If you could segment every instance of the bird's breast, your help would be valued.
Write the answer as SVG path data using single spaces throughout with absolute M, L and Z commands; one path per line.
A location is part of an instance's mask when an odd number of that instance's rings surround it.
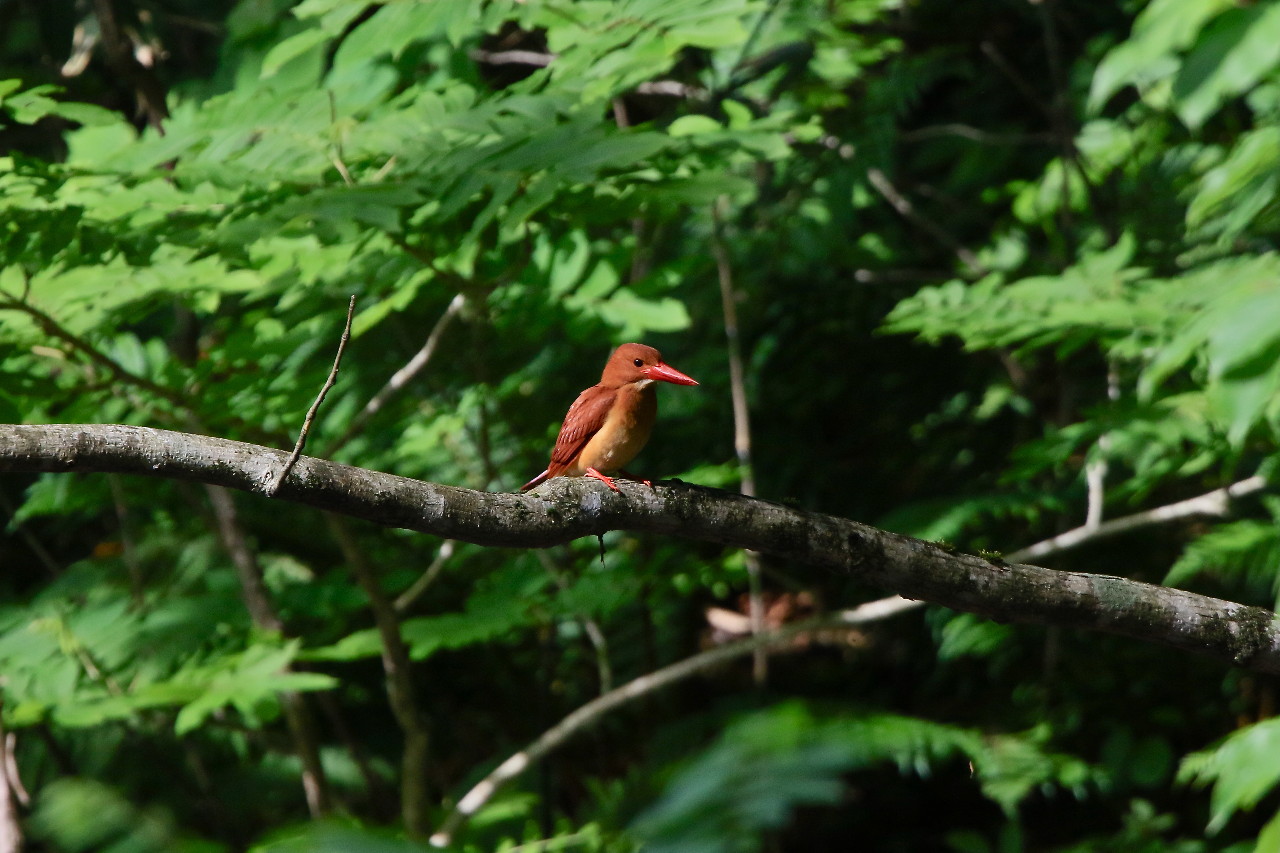
M 656 394 L 650 383 L 637 384 L 624 386 L 619 390 L 617 399 L 600 429 L 586 444 L 575 462 L 574 473 L 583 475 L 588 467 L 604 472 L 615 471 L 629 464 L 648 442 L 656 417 Z

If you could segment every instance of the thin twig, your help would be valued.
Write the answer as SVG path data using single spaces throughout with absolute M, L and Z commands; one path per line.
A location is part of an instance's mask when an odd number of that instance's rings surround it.
M 4 762 L 4 771 L 8 785 L 19 805 L 25 808 L 29 807 L 31 802 L 31 796 L 22 781 L 16 758 L 16 732 L 6 732 L 3 738 Z
M 47 335 L 66 344 L 73 350 L 85 355 L 90 362 L 106 369 L 119 385 L 143 391 L 167 401 L 180 413 L 180 417 L 159 407 L 153 406 L 144 399 L 130 395 L 130 400 L 137 406 L 147 408 L 156 417 L 178 422 L 185 428 L 208 429 L 201 416 L 191 405 L 187 395 L 166 387 L 129 370 L 83 338 L 72 333 L 52 317 L 29 303 L 30 280 L 28 276 L 22 297 L 16 298 L 7 294 L 0 298 L 0 310 L 13 310 L 29 315 Z M 264 443 L 275 441 L 279 437 L 234 415 L 227 414 L 219 419 L 225 425 L 233 428 L 245 437 Z M 64 355 L 60 349 L 48 348 L 60 357 Z M 118 386 L 112 390 L 119 393 Z
M 635 90 L 637 94 L 675 97 L 698 101 L 706 100 L 709 94 L 706 89 L 674 80 L 656 80 L 640 83 Z
M 21 536 L 37 559 L 51 575 L 55 577 L 61 574 L 62 568 L 40 541 L 24 524 L 14 521 L 17 512 L 17 508 L 4 491 L 0 489 L 0 508 L 9 518 L 9 522 L 14 525 L 16 532 Z
M 1109 467 L 1107 455 L 1111 448 L 1111 433 L 1101 434 L 1097 442 L 1098 458 L 1088 463 L 1085 469 L 1087 489 L 1087 497 L 1085 527 L 1097 527 L 1102 521 L 1105 497 L 1105 482 Z M 1113 362 L 1109 364 L 1107 376 L 1107 397 L 1113 403 L 1120 399 L 1120 377 L 1116 366 Z
M 912 203 L 892 183 L 881 169 L 873 167 L 867 170 L 867 176 L 870 183 L 890 204 L 901 216 L 919 227 L 951 250 L 973 275 L 985 275 L 987 271 L 975 254 L 944 228 L 919 212 Z
M 399 618 L 392 603 L 382 588 L 377 573 L 351 531 L 347 519 L 333 513 L 325 513 L 325 520 L 345 560 L 369 602 L 379 639 L 389 705 L 404 738 L 401 766 L 401 815 L 406 833 L 412 837 L 420 837 L 427 833 L 430 802 L 427 775 L 430 769 L 429 748 L 429 723 L 416 698 L 409 650 L 401 636 Z
M 732 267 L 724 237 L 720 206 L 728 200 L 723 197 L 712 205 L 712 250 L 716 261 L 729 366 L 731 397 L 734 426 L 734 445 L 739 467 L 741 494 L 751 497 L 756 495 L 751 446 L 751 430 L 736 304 L 737 296 L 734 285 Z M 756 636 L 764 631 L 764 608 L 759 554 L 746 549 L 744 556 L 748 577 L 748 605 L 751 633 Z M 753 657 L 753 677 L 758 685 L 763 685 L 767 677 L 767 655 L 761 647 Z
M 555 53 L 521 50 L 491 51 L 476 49 L 469 52 L 469 57 L 475 61 L 486 64 L 497 65 L 518 64 L 539 67 L 546 67 L 550 65 L 559 57 Z
M 426 591 L 438 576 L 447 561 L 452 556 L 457 544 L 452 540 L 445 539 L 441 544 L 436 556 L 432 562 L 420 577 L 395 599 L 394 606 L 397 613 L 402 614 L 406 613 Z
M 942 137 L 952 136 L 990 145 L 1015 145 L 1054 142 L 1053 134 L 1043 133 L 1003 133 L 990 131 L 959 123 L 946 123 L 938 125 L 930 125 L 903 132 L 899 137 L 901 141 L 912 142 Z
M 869 624 L 915 608 L 918 602 L 891 598 L 865 604 L 855 609 L 793 625 L 751 637 L 697 654 L 629 682 L 581 706 L 522 750 L 509 757 L 472 788 L 459 802 L 429 841 L 434 847 L 448 846 L 467 820 L 486 804 L 501 787 L 517 777 L 531 765 L 612 710 L 655 691 L 741 656 L 752 654 L 759 648 L 767 649 L 790 645 L 796 638 L 840 628 Z
M 1111 536 L 1148 526 L 1196 516 L 1222 516 L 1228 511 L 1230 501 L 1262 490 L 1268 483 L 1262 476 L 1254 476 L 1196 497 L 1100 523 L 1091 527 L 1087 525 L 1078 527 L 1005 556 L 1005 561 L 1022 562 L 1061 552 L 1107 536 Z
M 395 372 L 382 388 L 352 419 L 342 436 L 328 448 L 327 455 L 332 456 L 358 434 L 372 416 L 382 409 L 391 398 L 403 388 L 428 365 L 436 351 L 443 335 L 451 322 L 461 311 L 467 302 L 464 294 L 459 293 L 451 301 L 428 335 L 422 347 L 405 365 Z
M 1060 43 L 1046 2 L 1033 2 L 1041 23 L 1053 94 L 1048 108 L 1052 129 L 1060 151 L 1061 167 L 1059 215 L 1061 220 L 1063 236 L 1067 244 L 1066 258 L 1074 259 L 1076 251 L 1075 220 L 1072 208 L 1070 165 L 1076 160 L 1075 131 L 1066 110 L 1068 95 L 1068 84 L 1063 67 Z M 1087 183 L 1088 179 L 1081 170 L 1082 179 Z
M 13 736 L 5 731 L 2 718 L 0 720 L 0 746 L 3 750 L 2 765 L 0 765 L 0 853 L 20 853 L 25 848 L 22 829 L 18 816 L 18 803 L 21 795 L 26 793 L 16 775 L 17 767 L 13 755 L 14 741 Z
M 592 644 L 596 660 L 598 680 L 601 694 L 607 693 L 612 687 L 613 678 L 607 639 L 596 620 L 584 614 L 576 614 L 575 618 Z M 556 566 L 550 554 L 545 550 L 537 550 L 534 554 L 562 593 L 569 589 L 569 584 L 560 568 Z
M 9 297 L 0 300 L 0 310 L 12 310 L 27 314 L 37 323 L 45 333 L 65 343 L 111 373 L 116 378 L 162 398 L 187 412 L 193 411 L 184 397 L 179 393 L 156 383 L 131 371 L 90 344 L 85 340 L 61 326 L 54 318 L 27 302 Z
M 262 567 L 241 523 L 232 493 L 224 487 L 206 484 L 206 492 L 213 508 L 220 538 L 234 565 L 248 612 L 254 626 L 260 630 L 276 633 L 283 633 L 283 622 L 275 611 L 265 587 Z M 302 767 L 301 778 L 308 809 L 313 819 L 326 815 L 332 808 L 331 790 L 321 761 L 313 720 L 305 700 L 300 693 L 289 691 L 281 695 L 282 711 Z
M 356 295 L 351 295 L 344 329 L 338 346 L 333 365 L 326 381 L 307 413 L 297 441 L 291 455 L 277 476 L 265 489 L 266 495 L 270 497 L 275 495 L 300 457 L 315 417 L 328 392 L 335 383 L 343 353 L 350 337 L 352 319 L 356 302 Z
M 132 599 L 139 605 L 144 599 L 144 583 L 141 569 L 137 556 L 136 544 L 132 532 L 132 526 L 122 484 L 119 475 L 110 474 L 107 478 L 118 523 L 121 542 L 122 556 L 129 578 Z
M 980 43 L 980 49 L 1006 78 L 1011 82 L 1028 103 L 1044 114 L 1046 118 L 1052 122 L 1054 118 L 1051 108 L 1046 106 L 1043 98 L 1004 56 L 990 40 L 985 40 Z

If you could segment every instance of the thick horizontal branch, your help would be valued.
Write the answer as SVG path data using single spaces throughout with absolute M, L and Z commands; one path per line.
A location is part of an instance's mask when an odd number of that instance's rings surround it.
M 1112 576 L 1052 570 L 979 558 L 840 518 L 798 510 L 717 490 L 677 483 L 652 489 L 628 483 L 616 494 L 591 480 L 556 478 L 529 495 L 478 492 L 302 457 L 276 497 L 374 522 L 489 546 L 544 547 L 614 530 L 661 533 L 753 550 L 845 573 L 888 591 L 1001 620 L 1080 627 L 1102 630 L 1198 652 L 1257 671 L 1280 673 L 1280 625 L 1272 611 Z M 283 451 L 211 437 L 122 425 L 0 426 L 0 472 L 115 472 L 203 482 L 261 494 L 288 457 Z

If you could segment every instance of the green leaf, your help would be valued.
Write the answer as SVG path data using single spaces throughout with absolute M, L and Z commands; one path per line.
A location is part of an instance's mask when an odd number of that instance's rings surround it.
M 687 310 L 682 302 L 672 297 L 656 299 L 643 299 L 630 290 L 624 288 L 617 291 L 606 300 L 595 306 L 599 316 L 607 322 L 620 328 L 623 337 L 639 337 L 648 332 L 671 332 L 683 330 L 690 326 L 691 320 Z
M 1280 719 L 1269 719 L 1238 730 L 1210 749 L 1190 754 L 1184 758 L 1178 773 L 1178 781 L 1201 787 L 1212 785 L 1211 802 L 1211 816 L 1207 830 L 1211 834 L 1220 831 L 1235 813 L 1250 810 L 1280 783 Z
M 693 114 L 680 117 L 671 123 L 667 129 L 668 134 L 673 137 L 693 136 L 710 133 L 719 133 L 724 130 L 724 126 L 709 116 Z
M 1253 583 L 1261 584 L 1275 591 L 1280 591 L 1280 528 L 1275 522 L 1243 519 L 1216 527 L 1188 545 L 1181 556 L 1169 570 L 1163 583 L 1172 586 L 1182 586 L 1191 580 L 1206 574 L 1231 576 L 1238 575 Z
M 1186 218 L 1188 227 L 1192 229 L 1203 226 L 1210 217 L 1225 215 L 1229 218 L 1225 230 L 1229 233 L 1238 233 L 1246 228 L 1258 213 L 1276 198 L 1280 160 L 1280 128 L 1264 127 L 1241 135 L 1222 164 L 1210 170 L 1201 178 L 1198 188 L 1187 209 Z
M 940 660 L 951 660 L 966 656 L 987 657 L 1006 644 L 1013 637 L 1013 630 L 1009 626 L 996 623 L 971 614 L 957 614 L 946 622 L 942 629 L 937 653 Z
M 1142 87 L 1163 79 L 1177 68 L 1176 54 L 1189 46 L 1206 21 L 1231 6 L 1230 0 L 1152 0 L 1141 12 L 1135 22 L 1130 38 L 1111 50 L 1098 65 L 1092 80 L 1088 102 L 1090 110 L 1098 110 L 1123 85 L 1136 84 Z
M 322 28 L 316 27 L 304 30 L 275 44 L 262 60 L 261 75 L 265 79 L 274 76 L 285 64 L 312 49 L 332 39 L 332 34 Z
M 1201 34 L 1187 56 L 1174 81 L 1173 95 L 1180 118 L 1191 128 L 1198 128 L 1228 99 L 1244 93 L 1273 71 L 1280 61 L 1280 3 L 1260 3 L 1229 9 L 1213 20 Z
M 728 727 L 710 749 L 692 759 L 671 781 L 660 799 L 636 819 L 631 828 L 652 851 L 700 850 L 713 853 L 761 850 L 764 832 L 785 826 L 795 808 L 807 805 L 831 805 L 840 800 L 848 772 L 886 761 L 896 763 L 901 771 L 926 775 L 935 763 L 963 754 L 972 758 L 983 793 L 1012 814 L 1016 804 L 1034 789 L 1047 784 L 1084 785 L 1088 771 L 1081 762 L 1044 753 L 1033 738 L 1009 735 L 984 738 L 962 729 L 895 715 L 851 716 L 817 720 L 800 703 L 788 703 L 743 717 Z

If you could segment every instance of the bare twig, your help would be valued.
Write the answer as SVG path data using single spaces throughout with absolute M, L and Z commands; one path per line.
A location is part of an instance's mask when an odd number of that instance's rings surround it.
M 448 846 L 466 821 L 488 802 L 495 793 L 530 766 L 611 711 L 653 692 L 739 657 L 752 654 L 757 650 L 789 646 L 799 637 L 816 636 L 831 629 L 863 625 L 882 620 L 915 607 L 917 603 L 903 599 L 884 599 L 847 611 L 760 634 L 697 654 L 629 682 L 583 705 L 520 751 L 506 759 L 464 795 L 429 841 L 436 847 Z
M 4 491 L 0 489 L 0 507 L 13 523 L 18 535 L 22 537 L 28 547 L 48 572 L 55 577 L 61 573 L 61 567 L 35 535 L 23 524 L 14 522 L 13 519 L 17 512 L 17 508 Z
M 7 297 L 0 299 L 0 310 L 12 310 L 24 313 L 31 317 L 46 334 L 65 343 L 88 358 L 92 362 L 104 368 L 115 378 L 162 398 L 187 412 L 191 411 L 189 404 L 181 394 L 158 384 L 147 378 L 132 372 L 85 340 L 61 326 L 54 318 L 24 300 Z
M 426 591 L 438 576 L 446 563 L 454 552 L 456 545 L 454 541 L 445 539 L 441 544 L 436 556 L 420 577 L 395 599 L 394 606 L 397 613 L 405 614 Z
M 588 615 L 576 614 L 576 619 L 592 645 L 597 665 L 597 673 L 601 695 L 612 689 L 613 678 L 607 639 L 598 623 Z M 535 555 L 562 593 L 569 589 L 569 584 L 559 566 L 556 565 L 551 556 L 546 550 L 538 550 Z
M 364 784 L 363 794 L 367 801 L 377 804 L 379 816 L 390 819 L 395 813 L 386 809 L 384 804 L 392 803 L 394 796 L 384 778 L 374 767 L 370 759 L 369 748 L 363 737 L 359 737 L 353 732 L 333 691 L 319 691 L 312 694 L 331 729 L 349 752 L 360 774 Z
M 409 651 L 401 636 L 399 618 L 393 605 L 380 585 L 378 575 L 360 547 L 345 518 L 326 512 L 325 520 L 356 580 L 368 599 L 380 640 L 389 704 L 405 739 L 401 765 L 401 813 L 406 832 L 413 837 L 425 836 L 429 828 L 428 819 L 430 801 L 427 774 L 429 770 L 429 724 L 416 699 Z
M 372 416 L 382 409 L 393 396 L 400 391 L 428 365 L 436 351 L 444 333 L 453 319 L 459 314 L 466 304 L 466 297 L 460 292 L 451 301 L 431 330 L 421 348 L 404 366 L 397 370 L 381 389 L 377 392 L 353 418 L 341 437 L 329 447 L 326 455 L 332 456 L 358 434 Z
M 0 749 L 3 749 L 2 763 L 0 763 L 0 853 L 20 853 L 24 848 L 22 828 L 18 816 L 18 805 L 21 798 L 26 794 L 17 775 L 17 767 L 14 755 L 15 740 L 13 735 L 5 730 L 2 717 L 0 719 Z
M 1108 463 L 1104 457 L 1085 464 L 1085 474 L 1087 491 L 1085 523 L 1083 527 L 1092 529 L 1100 525 L 1102 521 L 1105 498 L 1105 480 L 1108 468 Z M 1106 435 L 1099 440 L 1099 448 L 1105 451 Z
M 283 631 L 283 624 L 272 605 L 264 584 L 262 568 L 241 524 L 232 494 L 224 487 L 206 483 L 206 491 L 214 512 L 223 545 L 232 559 L 251 620 L 258 629 L 277 633 Z M 311 817 L 323 817 L 332 809 L 331 795 L 326 775 L 321 761 L 313 722 L 304 698 L 297 692 L 284 692 L 281 697 L 281 706 L 297 753 L 302 765 L 302 784 Z
M 968 125 L 957 123 L 926 126 L 903 132 L 899 138 L 906 143 L 942 137 L 952 136 L 990 145 L 1015 145 L 1054 142 L 1053 134 L 1046 133 L 1004 133 L 989 131 Z
M 552 64 L 558 57 L 555 53 L 521 50 L 491 51 L 476 49 L 469 52 L 470 58 L 478 62 L 493 65 L 501 65 L 514 64 L 541 67 L 546 67 Z
M 4 762 L 4 771 L 11 792 L 19 804 L 24 808 L 30 807 L 31 796 L 22 781 L 16 757 L 16 747 L 17 737 L 15 732 L 6 732 L 3 738 Z
M 279 473 L 267 487 L 266 492 L 267 496 L 274 496 L 299 459 L 306 442 L 308 434 L 318 410 L 336 380 L 344 350 L 350 337 L 351 324 L 357 296 L 351 295 L 343 333 L 340 339 L 333 365 L 326 381 L 307 413 L 297 441 L 292 453 Z
M 131 595 L 136 605 L 142 602 L 144 593 L 144 583 L 137 555 L 128 508 L 120 478 L 116 475 L 108 475 L 108 482 L 117 519 L 121 541 L 122 558 L 129 576 Z
M 653 95 L 683 98 L 696 101 L 706 100 L 709 94 L 706 89 L 674 80 L 657 80 L 640 83 L 636 88 L 636 93 L 644 95 Z
M 751 431 L 736 305 L 738 297 L 734 287 L 732 267 L 724 237 L 720 206 L 728 200 L 723 197 L 712 205 L 712 250 L 716 261 L 729 366 L 731 397 L 734 425 L 734 445 L 739 467 L 741 494 L 752 497 L 756 494 L 751 448 Z M 748 577 L 748 612 L 752 634 L 761 634 L 764 629 L 764 606 L 762 590 L 760 561 L 758 553 L 747 549 L 744 554 Z M 753 675 L 758 685 L 763 685 L 767 677 L 767 655 L 761 647 L 753 657 Z
M 1097 527 L 1102 521 L 1105 497 L 1105 482 L 1109 467 L 1107 455 L 1111 447 L 1111 433 L 1104 433 L 1097 440 L 1098 458 L 1088 463 L 1085 469 L 1087 489 L 1087 497 L 1085 527 Z M 1107 395 L 1109 400 L 1114 403 L 1121 397 L 1119 372 L 1115 364 L 1110 363 L 1107 375 Z
M 168 388 L 129 370 L 83 338 L 72 333 L 49 315 L 29 303 L 30 280 L 27 276 L 23 295 L 19 299 L 6 294 L 0 295 L 0 310 L 13 310 L 29 315 L 46 334 L 85 356 L 92 363 L 106 369 L 121 387 L 142 391 L 164 400 L 173 406 L 175 411 L 167 411 L 141 398 L 130 395 L 131 403 L 148 410 L 155 417 L 171 422 L 178 422 L 185 428 L 207 429 L 200 414 L 192 407 L 184 393 Z M 242 436 L 266 443 L 275 442 L 280 437 L 229 413 L 224 413 L 219 419 L 220 424 L 235 428 Z M 63 352 L 55 348 L 47 349 L 62 358 Z
M 1161 523 L 1197 516 L 1221 516 L 1227 512 L 1231 501 L 1262 490 L 1268 484 L 1262 476 L 1255 476 L 1190 499 L 1136 513 L 1092 526 L 1086 524 L 1008 555 L 1006 559 L 1016 561 L 1037 559 L 1064 551 L 1098 539 Z
M 920 228 L 942 244 L 953 251 L 957 257 L 973 275 L 984 275 L 987 271 L 973 252 L 966 247 L 948 231 L 918 211 L 915 207 L 892 183 L 881 169 L 873 167 L 867 170 L 867 176 L 870 183 L 890 204 L 900 215 Z
M 1044 99 L 1004 56 L 990 40 L 985 40 L 980 43 L 980 49 L 996 67 L 1014 86 L 1027 102 L 1039 111 L 1052 122 L 1054 118 L 1051 108 L 1044 105 Z

